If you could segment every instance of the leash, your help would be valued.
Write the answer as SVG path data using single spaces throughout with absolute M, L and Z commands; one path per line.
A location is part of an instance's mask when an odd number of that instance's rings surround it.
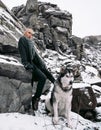
M 82 96 L 78 96 L 78 104 L 79 102 L 78 110 L 77 115 L 78 113 L 77 118 L 76 128 L 75 129 L 77 130 L 78 125 L 79 121 L 79 118 L 80 106 L 81 101 L 80 98 Z

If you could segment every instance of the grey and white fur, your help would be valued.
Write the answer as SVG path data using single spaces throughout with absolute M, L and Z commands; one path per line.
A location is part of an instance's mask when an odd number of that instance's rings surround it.
M 59 115 L 60 116 L 64 116 L 67 120 L 66 124 L 69 126 L 67 127 L 71 127 L 70 117 L 71 111 L 72 94 L 72 84 L 74 79 L 73 75 L 72 70 L 67 68 L 67 67 L 62 68 L 64 67 L 62 67 L 59 75 L 57 79 L 54 84 L 54 87 L 52 91 L 51 96 L 50 98 L 46 99 L 46 102 L 45 102 L 47 110 L 51 113 L 52 116 L 53 114 L 53 123 L 54 125 L 58 124 Z

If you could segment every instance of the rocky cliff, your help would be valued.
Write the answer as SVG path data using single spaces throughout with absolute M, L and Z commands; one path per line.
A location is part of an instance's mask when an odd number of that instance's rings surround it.
M 75 84 L 79 83 L 80 88 L 87 88 L 82 90 L 80 89 L 78 90 L 82 93 L 86 91 L 87 95 L 89 92 L 88 85 L 83 85 L 80 83 L 88 83 L 90 87 L 94 92 L 93 99 L 91 95 L 91 100 L 94 104 L 88 107 L 87 108 L 85 104 L 85 110 L 91 109 L 94 110 L 97 105 L 100 107 L 101 103 L 98 99 L 96 103 L 96 98 L 101 98 L 100 91 L 95 89 L 94 85 L 101 86 L 101 45 L 100 36 L 95 37 L 86 37 L 82 39 L 76 36 L 72 36 L 72 16 L 69 12 L 65 11 L 61 11 L 56 5 L 49 3 L 45 3 L 29 0 L 28 0 L 25 6 L 14 7 L 11 12 L 0 0 L 0 58 L 0 112 L 10 112 L 15 111 L 24 112 L 24 108 L 27 103 L 31 101 L 32 92 L 32 88 L 30 84 L 31 77 L 31 73 L 26 71 L 20 61 L 19 53 L 17 47 L 17 43 L 25 27 L 32 27 L 35 32 L 35 37 L 33 37 L 36 47 L 42 56 L 47 66 L 53 74 L 56 79 L 59 72 L 59 68 L 63 65 L 70 64 L 73 69 L 75 73 Z M 44 92 L 46 90 L 50 87 L 50 83 L 47 81 Z M 89 102 L 89 96 L 84 99 L 87 99 Z M 76 110 L 80 106 L 76 106 Z M 33 92 L 36 90 L 34 88 Z M 75 102 L 72 103 L 75 104 Z
M 59 51 L 60 50 L 65 52 L 68 47 L 67 43 L 68 37 L 70 37 L 72 33 L 72 16 L 69 12 L 60 10 L 58 6 L 57 8 L 57 5 L 49 3 L 36 2 L 38 1 L 36 0 L 29 0 L 28 2 L 27 0 L 26 6 L 14 7 L 12 10 L 12 11 L 19 19 L 24 25 L 28 27 L 32 27 L 35 31 L 36 33 L 35 37 L 36 35 L 38 46 L 40 43 L 41 47 L 51 49 Z

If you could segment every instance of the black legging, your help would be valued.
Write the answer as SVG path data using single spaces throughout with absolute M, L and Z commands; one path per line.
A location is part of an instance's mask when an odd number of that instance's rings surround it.
M 40 69 L 36 66 L 34 66 L 34 69 L 32 75 L 32 83 L 34 81 L 38 81 L 38 82 L 35 95 L 33 96 L 36 98 L 40 98 L 40 97 L 42 93 L 43 88 L 45 84 L 47 77 L 53 84 L 55 80 L 51 73 L 45 68 L 44 69 Z

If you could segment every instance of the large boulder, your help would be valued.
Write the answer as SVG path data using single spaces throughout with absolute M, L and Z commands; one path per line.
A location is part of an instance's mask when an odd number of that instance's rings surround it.
M 10 79 L 7 77 L 0 76 L 0 110 L 1 114 L 3 112 L 24 112 L 24 109 L 25 105 L 26 105 L 31 102 L 32 92 L 32 88 L 30 84 L 29 83 L 25 83 L 19 80 L 11 79 Z
M 74 88 L 73 90 L 73 94 L 72 107 L 72 111 L 76 112 L 76 113 L 80 114 L 84 117 L 87 118 L 85 117 L 90 118 L 91 118 L 90 116 L 92 115 L 92 118 L 95 118 L 93 116 L 94 113 L 93 113 L 97 105 L 97 102 L 96 97 L 93 91 L 92 87 L 88 86 L 89 87 L 85 86 L 87 87 Z M 91 114 L 89 116 L 85 115 L 89 112 L 90 113 L 91 111 Z
M 33 88 L 31 85 L 31 81 L 32 75 L 30 71 L 25 70 L 24 66 L 16 59 L 15 58 L 6 56 L 0 55 L 0 112 L 24 112 L 26 105 L 27 107 L 30 103 L 31 104 L 32 95 L 35 94 L 37 83 L 38 82 L 34 83 Z M 47 80 L 43 90 L 44 95 L 50 87 L 50 82 Z
M 24 112 L 24 109 L 25 105 L 31 102 L 32 91 L 32 87 L 30 83 L 31 81 L 31 73 L 25 70 L 22 64 L 16 59 L 15 58 L 6 56 L 0 55 L 0 91 L 0 112 L 18 112 L 16 111 Z
M 22 34 L 23 31 L 25 27 L 14 15 L 2 2 L 1 0 L 0 3 L 0 53 L 3 54 L 13 53 L 14 54 L 18 53 L 17 47 L 17 43 L 19 38 Z
M 27 0 L 26 7 L 26 13 L 34 13 L 32 12 L 37 13 L 38 9 L 38 4 L 37 0 Z
M 72 48 L 72 51 L 74 55 L 76 55 L 78 60 L 81 60 L 84 54 L 83 55 L 84 51 L 83 46 L 83 41 L 80 37 L 74 36 L 72 36 L 68 38 L 68 42 L 67 42 L 69 47 Z
M 16 59 L 15 58 L 6 56 L 0 55 L 0 76 L 4 76 L 12 79 L 21 80 L 22 82 L 26 82 L 27 83 L 31 82 L 31 73 L 30 72 L 25 70 L 24 66 Z

